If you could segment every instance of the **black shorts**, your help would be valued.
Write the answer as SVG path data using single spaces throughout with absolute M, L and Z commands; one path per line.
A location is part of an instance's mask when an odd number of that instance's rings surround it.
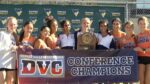
M 73 50 L 73 47 L 71 46 L 67 46 L 65 47 L 60 48 L 63 49 L 69 49 Z
M 139 56 L 138 59 L 138 64 L 146 64 L 144 65 L 150 64 L 150 57 L 143 56 Z
M 12 69 L 4 68 L 0 68 L 0 71 L 14 71 L 18 69 Z

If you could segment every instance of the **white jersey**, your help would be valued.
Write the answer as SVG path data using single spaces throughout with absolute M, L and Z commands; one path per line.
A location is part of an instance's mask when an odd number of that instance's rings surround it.
M 78 36 L 83 34 L 83 32 L 79 31 L 81 32 L 77 32 L 77 38 Z
M 0 34 L 0 68 L 15 69 L 16 63 L 16 51 L 13 51 L 11 50 L 12 46 L 16 45 L 16 42 L 14 36 L 10 33 L 5 31 L 1 31 Z
M 113 37 L 112 35 L 108 35 L 104 37 L 102 37 L 102 36 L 99 32 L 96 36 L 98 40 L 98 45 L 102 45 L 106 47 L 106 48 L 110 48 L 110 45 L 112 41 Z
M 65 34 L 60 34 L 59 37 L 61 47 L 68 47 L 66 46 L 74 47 L 75 43 L 74 36 L 74 34 L 69 34 L 68 36 Z

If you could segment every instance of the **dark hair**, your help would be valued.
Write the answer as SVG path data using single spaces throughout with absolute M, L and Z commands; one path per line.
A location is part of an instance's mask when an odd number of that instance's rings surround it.
M 49 27 L 44 25 L 44 26 L 41 27 L 39 31 L 39 32 L 38 36 L 34 42 L 34 46 L 35 44 L 35 42 L 39 39 L 40 39 L 41 34 L 40 36 L 41 33 L 40 32 L 43 31 L 46 27 L 50 28 Z
M 22 41 L 24 37 L 24 31 L 22 28 L 20 35 L 19 42 L 23 42 Z M 28 21 L 24 23 L 26 24 L 23 25 L 23 28 L 27 25 L 30 24 L 34 24 L 32 22 Z
M 120 19 L 121 18 L 114 18 L 112 21 L 112 25 L 114 21 L 117 21 L 121 24 L 122 23 Z
M 64 20 L 60 22 L 61 27 L 64 28 L 64 24 L 67 22 L 71 23 L 70 22 L 69 20 Z
M 38 38 L 40 38 L 40 34 L 42 34 L 40 32 L 44 30 L 44 29 L 48 27 L 49 29 L 49 27 L 44 25 L 44 27 L 43 25 L 40 29 Z
M 108 21 L 106 20 L 101 20 L 103 21 L 99 21 L 99 28 L 100 26 L 100 25 L 106 23 L 107 28 L 107 32 L 109 35 L 108 23 Z M 101 33 L 101 32 L 100 31 L 100 33 Z
M 52 19 L 47 21 L 47 25 L 50 29 L 52 27 L 50 26 L 54 23 L 53 22 L 57 21 L 56 22 L 58 21 L 56 19 Z
M 55 18 L 51 15 L 45 17 L 45 21 L 46 23 L 50 20 L 51 20 Z
M 108 21 L 104 20 L 100 20 L 102 21 L 99 21 L 99 26 L 100 28 L 100 24 L 106 23 L 108 27 Z
M 57 20 L 55 19 L 51 19 L 53 20 L 49 20 L 47 23 L 47 25 L 50 29 L 51 30 L 52 30 L 51 25 L 56 21 L 57 23 Z M 53 31 L 50 31 L 50 35 L 52 32 Z
M 46 27 L 50 28 L 47 26 L 43 26 L 40 28 L 40 32 L 43 31 Z
M 124 23 L 124 28 L 128 23 L 134 30 L 134 25 L 132 21 L 126 21 L 128 22 Z

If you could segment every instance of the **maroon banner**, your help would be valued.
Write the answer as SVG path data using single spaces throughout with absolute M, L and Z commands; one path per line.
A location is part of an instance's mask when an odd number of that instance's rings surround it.
M 44 50 L 36 50 L 38 49 L 30 50 L 26 50 L 28 49 L 22 50 L 21 49 L 17 52 L 19 53 L 18 73 L 19 83 L 22 84 L 89 84 L 93 83 L 110 82 L 134 82 L 138 81 L 137 66 L 137 58 L 136 54 L 133 50 L 129 50 L 123 49 L 125 50 L 102 51 L 92 51 L 88 50 L 86 51 L 66 50 L 50 50 L 52 51 Z

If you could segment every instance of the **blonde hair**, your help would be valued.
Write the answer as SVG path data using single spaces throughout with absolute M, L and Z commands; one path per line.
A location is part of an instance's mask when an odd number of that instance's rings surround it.
M 86 20 L 90 22 L 91 25 L 91 21 L 90 18 L 86 17 L 82 19 L 81 22 L 81 23 Z
M 9 22 L 10 21 L 14 19 L 17 23 L 18 26 L 18 22 L 16 17 L 11 16 L 7 18 L 6 25 L 6 27 Z M 16 43 L 16 45 L 19 45 L 19 39 L 17 35 L 17 32 L 13 32 L 12 35 L 14 36 Z
M 17 18 L 13 16 L 11 16 L 7 18 L 6 24 L 7 26 L 8 22 L 12 20 L 12 19 L 16 20 L 17 24 L 18 23 Z
M 143 20 L 148 24 L 149 24 L 148 18 L 144 16 L 143 16 L 139 18 L 138 19 L 138 25 L 140 21 Z

